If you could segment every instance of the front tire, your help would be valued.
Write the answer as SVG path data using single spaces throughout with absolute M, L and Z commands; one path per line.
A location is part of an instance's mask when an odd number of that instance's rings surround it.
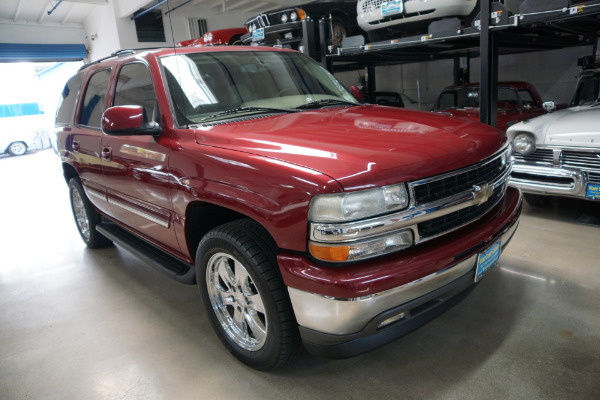
M 278 250 L 273 240 L 260 226 L 249 220 L 238 220 L 213 229 L 202 240 L 198 248 L 196 258 L 196 274 L 203 302 L 212 327 L 227 350 L 240 361 L 253 368 L 260 370 L 269 370 L 280 366 L 290 359 L 299 347 L 299 336 L 289 297 L 277 269 L 276 255 Z
M 101 218 L 99 214 L 94 208 L 87 197 L 84 191 L 81 183 L 78 178 L 72 178 L 69 182 L 69 188 L 72 212 L 80 235 L 87 247 L 95 249 L 109 246 L 112 242 L 96 230 L 96 226 L 100 223 Z
M 9 154 L 13 155 L 14 156 L 20 156 L 24 155 L 27 151 L 27 147 L 26 143 L 19 141 L 18 142 L 14 142 L 9 145 L 8 150 Z

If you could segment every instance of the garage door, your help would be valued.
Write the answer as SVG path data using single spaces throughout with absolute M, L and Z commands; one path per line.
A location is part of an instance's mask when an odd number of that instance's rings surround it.
M 36 61 L 75 61 L 84 59 L 88 55 L 84 44 L 27 44 L 5 43 L 0 43 L 0 62 Z

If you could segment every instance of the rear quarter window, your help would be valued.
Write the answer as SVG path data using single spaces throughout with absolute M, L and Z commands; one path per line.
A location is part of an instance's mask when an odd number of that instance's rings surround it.
M 60 96 L 55 119 L 55 124 L 68 124 L 72 123 L 76 104 L 77 96 L 83 80 L 84 74 L 80 72 L 69 79 L 66 84 Z
M 101 119 L 104 108 L 105 99 L 108 87 L 110 81 L 111 71 L 110 69 L 104 69 L 93 74 L 88 83 L 86 90 L 79 123 L 89 127 L 100 129 L 101 125 Z

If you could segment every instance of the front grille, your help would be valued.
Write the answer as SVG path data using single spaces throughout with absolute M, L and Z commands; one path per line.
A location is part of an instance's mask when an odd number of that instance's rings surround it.
M 590 172 L 589 174 L 588 172 L 588 179 L 589 183 L 597 185 L 600 185 L 600 173 L 594 173 Z
M 600 151 L 594 152 L 588 152 L 565 150 L 562 155 L 562 160 L 563 166 L 568 167 L 580 168 L 587 170 L 596 170 L 600 172 Z
M 500 200 L 504 193 L 504 186 L 497 188 L 487 202 L 479 206 L 475 205 L 441 217 L 440 217 L 418 224 L 418 230 L 421 240 L 437 236 L 447 231 L 454 230 L 465 225 L 474 220 L 479 218 L 491 210 Z
M 363 13 L 366 13 L 370 5 L 373 9 L 377 9 L 381 8 L 381 4 L 387 1 L 388 0 L 367 0 L 369 1 L 365 1 L 362 5 L 362 9 Z
M 369 6 L 371 6 L 374 10 L 382 8 L 381 7 L 382 3 L 391 1 L 389 0 L 366 0 L 362 5 L 362 12 L 365 13 L 368 11 Z M 406 0 L 404 3 L 409 2 L 414 0 Z
M 574 178 L 570 177 L 548 176 L 534 173 L 532 174 L 525 172 L 516 172 L 512 171 L 511 177 L 515 180 L 520 180 L 540 183 L 556 185 L 560 185 L 568 187 L 572 187 L 576 184 Z
M 413 186 L 414 191 L 415 201 L 417 205 L 425 204 L 461 193 L 471 189 L 476 185 L 480 185 L 494 181 L 506 170 L 506 164 L 500 156 L 490 161 L 485 162 L 474 168 L 463 172 L 459 172 L 455 175 L 443 178 L 426 183 Z
M 552 149 L 545 149 L 537 148 L 534 153 L 526 155 L 516 154 L 515 153 L 514 157 L 517 162 L 528 163 L 532 163 L 542 165 L 553 165 L 554 161 L 554 153 Z

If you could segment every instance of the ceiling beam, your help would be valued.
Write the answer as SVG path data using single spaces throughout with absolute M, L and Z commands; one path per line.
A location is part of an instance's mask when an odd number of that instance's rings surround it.
M 64 25 L 67 21 L 69 17 L 70 17 L 75 6 L 75 4 L 71 4 L 64 17 L 61 21 L 61 25 Z
M 242 0 L 238 2 L 229 6 L 228 6 L 227 10 L 233 10 L 241 7 L 249 3 L 251 3 L 255 1 L 253 0 Z
M 38 23 L 42 23 L 42 22 L 47 15 L 47 11 L 48 5 L 47 3 L 45 7 L 44 7 L 42 12 L 38 19 Z
M 17 8 L 13 17 L 13 22 L 16 22 L 18 18 L 19 12 L 20 14 L 22 4 L 22 0 L 19 0 L 17 6 Z
M 265 8 L 269 5 L 274 7 L 270 7 L 272 8 L 275 8 L 272 3 L 263 2 L 259 2 L 254 5 L 243 10 L 245 12 L 251 12 L 256 10 Z

